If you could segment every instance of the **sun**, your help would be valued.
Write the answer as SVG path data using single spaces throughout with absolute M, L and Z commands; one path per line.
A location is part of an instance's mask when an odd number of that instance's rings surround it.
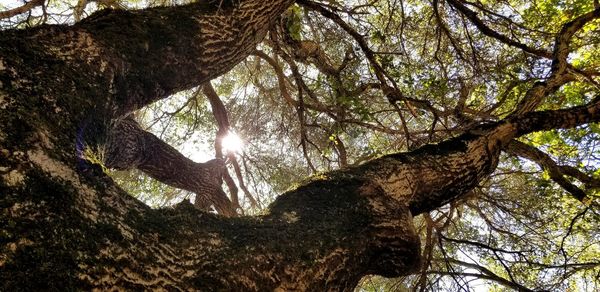
M 236 134 L 232 132 L 229 132 L 226 136 L 222 138 L 221 143 L 224 152 L 227 153 L 240 153 L 243 149 L 244 143 L 240 137 Z

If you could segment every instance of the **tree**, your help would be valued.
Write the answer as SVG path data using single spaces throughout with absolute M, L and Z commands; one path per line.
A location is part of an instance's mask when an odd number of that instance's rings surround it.
M 463 204 L 481 212 L 483 208 L 468 198 L 484 199 L 502 187 L 486 181 L 500 165 L 503 151 L 529 159 L 546 169 L 549 177 L 586 207 L 567 225 L 568 236 L 587 212 L 598 214 L 597 194 L 598 180 L 589 170 L 557 163 L 551 156 L 519 138 L 532 133 L 577 127 L 600 121 L 596 57 L 577 50 L 578 46 L 597 53 L 598 4 L 581 4 L 555 11 L 544 5 L 548 16 L 535 16 L 523 2 L 510 3 L 531 26 L 506 18 L 501 5 L 457 1 L 391 4 L 375 2 L 348 9 L 334 1 L 329 4 L 306 1 L 273 0 L 269 2 L 244 0 L 236 1 L 212 1 L 140 10 L 102 10 L 72 25 L 45 25 L 24 29 L 6 29 L 0 33 L 1 176 L 0 275 L 3 290 L 121 288 L 127 289 L 320 290 L 348 290 L 354 288 L 362 277 L 370 274 L 392 277 L 416 274 L 414 288 L 426 289 L 429 274 L 480 277 L 515 289 L 528 290 L 520 260 L 533 267 L 555 268 L 555 262 L 530 262 L 528 252 L 504 247 L 491 239 L 486 243 L 454 236 L 448 225 Z M 335 151 L 340 169 L 313 176 L 278 197 L 262 215 L 251 217 L 226 217 L 201 211 L 185 201 L 169 208 L 153 209 L 125 193 L 85 151 L 107 147 L 105 165 L 121 168 L 136 167 L 171 185 L 200 193 L 193 185 L 222 168 L 191 162 L 165 143 L 142 130 L 128 115 L 175 93 L 202 85 L 217 115 L 222 104 L 209 82 L 251 55 L 272 67 L 279 92 L 297 118 L 301 152 L 309 169 L 323 169 L 312 161 L 315 149 L 326 159 L 325 147 Z M 351 163 L 347 153 L 358 149 L 343 141 L 355 126 L 394 135 L 406 149 L 374 158 L 364 154 L 365 163 Z M 450 244 L 477 246 L 498 258 L 488 267 L 446 255 L 458 253 L 439 247 L 448 269 L 437 270 L 433 239 Z M 427 12 L 435 26 L 436 47 L 432 53 L 411 51 L 431 37 L 424 29 L 408 31 L 424 20 L 407 11 Z M 566 235 L 560 244 L 565 260 L 558 267 L 567 275 L 581 271 L 599 271 L 598 261 L 570 263 L 573 254 L 565 248 Z M 570 145 L 595 140 L 596 135 L 567 133 L 545 139 Z M 327 36 L 339 36 L 336 47 L 320 31 L 304 32 L 307 21 L 323 21 L 323 27 L 335 27 Z M 380 9 L 370 20 L 370 40 L 361 27 L 360 9 Z M 208 201 L 224 195 L 216 178 L 208 192 Z M 212 202 L 219 212 L 232 216 L 238 206 Z M 560 29 L 552 33 L 535 28 L 560 19 Z M 415 222 L 424 221 L 425 237 L 421 244 Z M 132 136 L 115 135 L 121 124 L 129 128 Z M 599 251 L 596 242 L 581 250 L 588 255 Z M 521 40 L 528 33 L 541 35 L 539 42 Z M 328 136 L 327 142 L 313 142 L 320 130 Z M 222 115 L 218 122 L 222 131 L 230 124 Z M 571 95 L 564 103 L 550 100 L 562 95 Z M 298 93 L 296 99 L 289 93 L 291 83 Z M 268 33 L 263 50 L 255 50 Z M 436 212 L 450 203 L 450 208 L 438 216 Z M 450 267 L 456 264 L 480 274 Z M 309 68 L 316 68 L 319 77 L 312 77 Z M 587 221 L 592 239 L 594 221 Z M 454 68 L 452 60 L 469 68 Z M 503 161 L 501 167 L 511 169 L 510 161 Z M 479 223 L 489 219 L 483 211 Z M 401 130 L 389 125 L 401 122 Z M 441 106 L 447 96 L 455 98 Z M 509 200 L 516 204 L 530 199 Z M 498 61 L 484 61 L 494 55 Z M 509 184 L 523 177 L 513 176 Z M 314 124 L 316 132 L 306 130 Z

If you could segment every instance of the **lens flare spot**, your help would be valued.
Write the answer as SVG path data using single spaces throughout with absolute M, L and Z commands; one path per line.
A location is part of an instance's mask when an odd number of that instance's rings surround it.
M 242 140 L 237 134 L 230 132 L 224 137 L 223 137 L 221 142 L 223 149 L 224 152 L 231 153 L 240 153 L 243 149 L 244 144 Z

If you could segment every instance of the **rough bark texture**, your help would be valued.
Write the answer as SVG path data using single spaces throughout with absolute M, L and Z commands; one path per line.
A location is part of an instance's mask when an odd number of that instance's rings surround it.
M 25 31 L 2 31 L 0 37 L 0 291 L 53 289 L 62 290 L 117 289 L 220 290 L 248 291 L 289 290 L 349 290 L 366 274 L 397 276 L 410 273 L 418 268 L 420 243 L 412 223 L 412 216 L 429 211 L 468 192 L 495 169 L 500 152 L 513 138 L 533 131 L 574 126 L 600 119 L 600 102 L 567 110 L 525 114 L 479 128 L 449 141 L 424 147 L 415 151 L 384 156 L 357 167 L 315 177 L 278 198 L 265 215 L 256 217 L 226 218 L 205 213 L 184 202 L 173 208 L 153 210 L 124 193 L 99 167 L 80 159 L 82 148 L 103 145 L 110 119 L 175 92 L 201 83 L 226 71 L 252 51 L 265 32 L 271 20 L 291 3 L 283 0 L 266 3 L 259 1 L 227 2 L 220 8 L 208 2 L 173 8 L 159 8 L 133 12 L 117 11 L 100 12 L 74 26 L 46 26 Z
M 236 213 L 231 203 L 221 187 L 223 173 L 226 171 L 224 161 L 220 159 L 214 159 L 204 163 L 197 163 L 187 158 L 172 147 L 154 135 L 142 129 L 137 122 L 130 117 L 116 120 L 116 125 L 109 131 L 107 141 L 103 152 L 105 157 L 103 160 L 107 168 L 125 170 L 137 168 L 152 177 L 164 183 L 174 187 L 190 191 L 196 194 L 195 205 L 208 211 L 212 204 L 220 214 L 232 216 Z

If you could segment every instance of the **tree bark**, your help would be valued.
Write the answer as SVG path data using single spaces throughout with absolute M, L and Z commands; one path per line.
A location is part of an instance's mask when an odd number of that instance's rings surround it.
M 130 117 L 116 120 L 116 125 L 109 131 L 107 143 L 103 152 L 105 167 L 124 170 L 138 169 L 161 182 L 174 187 L 196 193 L 195 205 L 205 210 L 209 210 L 212 204 L 221 215 L 233 216 L 237 213 L 221 187 L 223 174 L 226 170 L 224 161 L 220 159 L 214 159 L 204 163 L 197 163 L 189 159 L 172 147 L 154 135 L 142 129 L 136 121 Z
M 409 274 L 418 270 L 420 242 L 413 226 L 412 216 L 432 210 L 467 193 L 495 169 L 500 153 L 513 138 L 534 131 L 573 126 L 600 120 L 600 102 L 566 110 L 528 113 L 496 123 L 482 126 L 454 139 L 410 152 L 387 155 L 359 166 L 314 177 L 279 197 L 261 217 L 228 218 L 206 213 L 185 202 L 171 208 L 154 210 L 126 194 L 99 167 L 81 158 L 82 148 L 105 145 L 111 119 L 178 91 L 198 85 L 226 71 L 251 52 L 264 35 L 271 20 L 281 13 L 292 1 L 259 1 L 224 1 L 222 8 L 207 2 L 179 7 L 150 9 L 132 12 L 118 11 L 100 12 L 73 26 L 46 26 L 28 30 L 0 31 L 0 290 L 81 290 L 102 289 L 233 290 L 237 291 L 298 290 L 351 290 L 363 275 L 376 274 L 391 277 Z

